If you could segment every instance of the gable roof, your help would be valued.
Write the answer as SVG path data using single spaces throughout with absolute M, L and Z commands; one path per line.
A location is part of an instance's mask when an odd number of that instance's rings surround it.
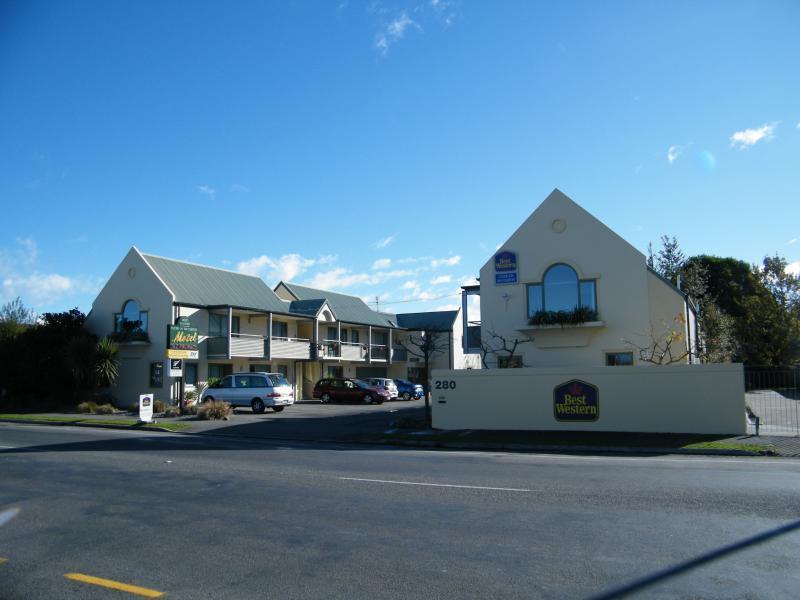
M 299 300 L 291 301 L 289 305 L 291 312 L 310 316 L 317 316 L 322 308 L 326 303 L 325 299 L 312 299 L 308 300 Z
M 278 286 L 283 285 L 298 301 L 317 300 L 326 301 L 338 320 L 349 323 L 382 327 L 397 327 L 385 314 L 373 311 L 360 297 L 312 288 L 292 283 L 280 282 Z
M 426 329 L 433 331 L 451 331 L 458 315 L 459 310 L 451 311 L 435 311 L 415 313 L 396 314 L 398 324 L 405 329 L 420 331 Z
M 198 306 L 230 306 L 245 309 L 251 309 L 284 313 L 290 312 L 289 306 L 281 300 L 259 277 L 143 253 L 141 255 L 173 294 L 175 303 Z

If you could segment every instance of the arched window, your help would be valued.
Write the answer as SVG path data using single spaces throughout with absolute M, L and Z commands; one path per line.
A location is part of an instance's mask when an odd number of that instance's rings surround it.
M 115 313 L 115 332 L 120 333 L 126 332 L 133 333 L 143 333 L 147 332 L 148 322 L 148 311 L 140 311 L 140 306 L 136 300 L 130 299 L 123 304 L 122 313 Z
M 548 268 L 544 275 L 542 283 L 528 284 L 528 316 L 532 317 L 538 312 L 571 312 L 580 309 L 586 309 L 596 311 L 596 287 L 594 279 L 580 280 L 576 272 L 571 266 L 561 263 L 557 263 Z

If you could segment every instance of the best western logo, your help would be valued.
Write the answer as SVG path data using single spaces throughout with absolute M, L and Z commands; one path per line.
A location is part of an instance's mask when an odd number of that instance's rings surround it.
M 597 387 L 589 383 L 578 380 L 571 380 L 554 388 L 554 418 L 559 421 L 596 421 L 599 417 L 599 393 Z

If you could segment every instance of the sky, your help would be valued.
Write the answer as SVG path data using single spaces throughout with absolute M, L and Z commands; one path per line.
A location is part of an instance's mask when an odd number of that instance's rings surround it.
M 392 313 L 451 308 L 460 305 L 459 290 L 554 188 L 560 189 L 643 252 L 663 235 L 676 236 L 685 254 L 731 256 L 754 264 L 777 252 L 800 271 L 800 2 L 641 2 L 483 2 L 460 0 L 212 2 L 99 1 L 33 2 L 0 1 L 0 304 L 18 297 L 37 312 L 91 308 L 92 300 L 132 245 L 148 253 L 259 275 L 273 287 L 280 279 L 358 295 Z

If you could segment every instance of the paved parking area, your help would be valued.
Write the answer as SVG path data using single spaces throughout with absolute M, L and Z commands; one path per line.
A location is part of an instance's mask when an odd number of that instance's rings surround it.
M 390 427 L 401 418 L 424 418 L 424 400 L 386 402 L 381 405 L 347 404 L 323 404 L 318 401 L 301 401 L 279 413 L 268 410 L 262 414 L 254 414 L 249 409 L 241 408 L 227 421 L 203 421 L 189 420 L 184 422 L 192 424 L 188 431 L 195 433 L 210 432 L 216 434 L 243 437 L 268 437 L 286 439 L 345 440 L 373 432 L 380 432 Z

